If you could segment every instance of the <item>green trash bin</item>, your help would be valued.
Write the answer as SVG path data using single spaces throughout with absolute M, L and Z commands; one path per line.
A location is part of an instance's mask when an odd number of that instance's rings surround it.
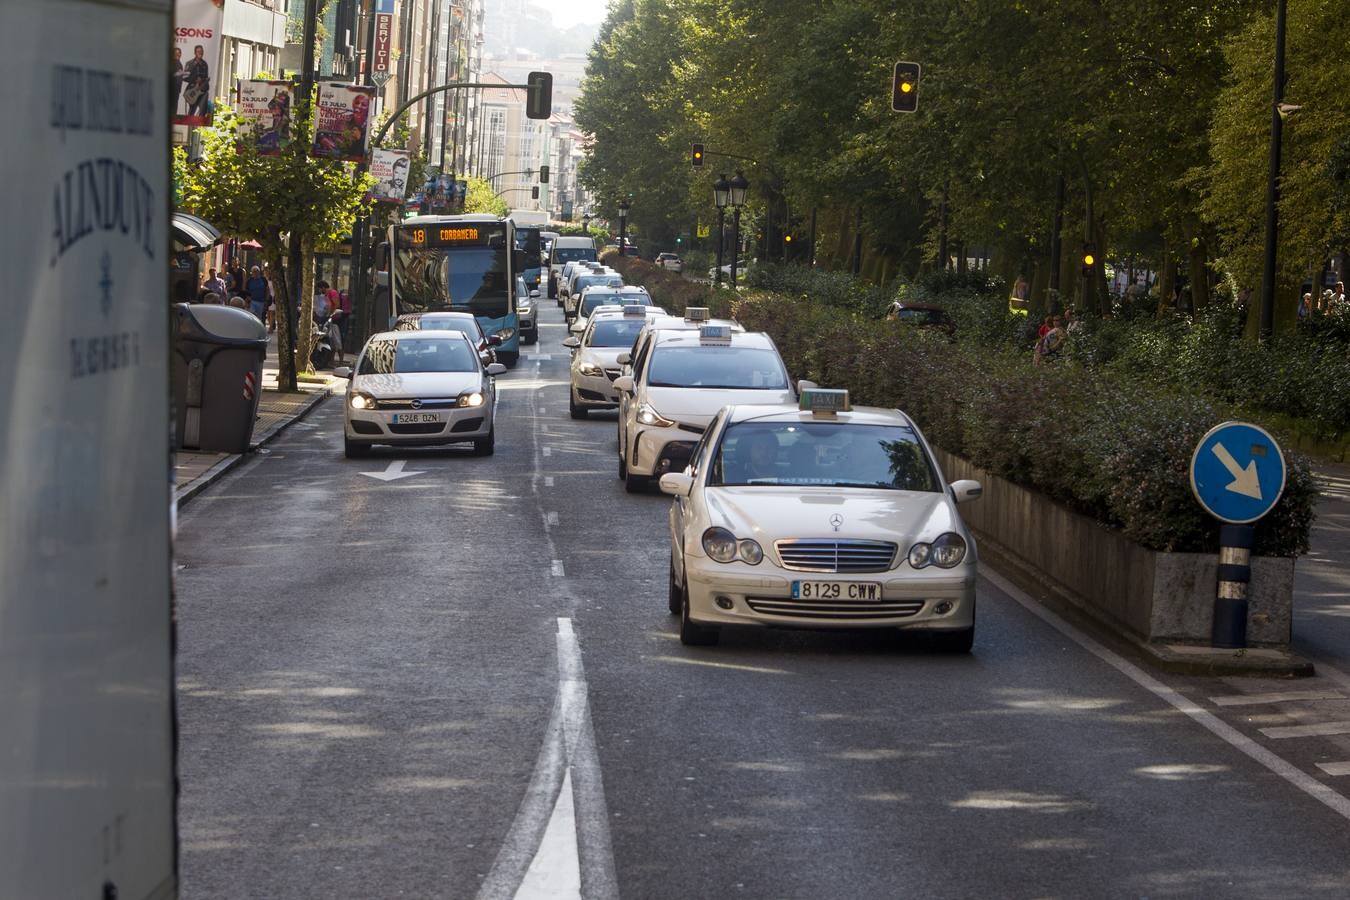
M 175 305 L 174 353 L 172 359 L 172 381 L 175 411 L 175 448 L 241 454 L 249 449 L 262 389 L 262 370 L 266 354 L 267 334 L 264 324 L 247 311 L 228 306 L 180 303 Z

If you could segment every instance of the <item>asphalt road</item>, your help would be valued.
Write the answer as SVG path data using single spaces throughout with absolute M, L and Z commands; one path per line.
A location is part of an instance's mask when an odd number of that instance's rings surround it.
M 1322 676 L 1297 682 L 1149 677 L 1067 626 L 1047 619 L 998 576 L 982 580 L 975 652 L 967 658 L 936 655 L 918 643 L 873 635 L 791 632 L 726 633 L 719 648 L 682 648 L 666 610 L 666 499 L 626 495 L 616 477 L 613 414 L 569 420 L 561 314 L 548 304 L 541 314 L 542 340 L 500 384 L 497 455 L 479 460 L 458 449 L 380 453 L 368 461 L 342 458 L 340 400 L 336 398 L 182 511 L 178 539 L 182 896 L 187 897 L 1052 897 L 1344 897 L 1350 894 L 1350 785 L 1350 719 L 1350 686 Z M 366 476 L 404 459 L 404 477 L 386 482 Z

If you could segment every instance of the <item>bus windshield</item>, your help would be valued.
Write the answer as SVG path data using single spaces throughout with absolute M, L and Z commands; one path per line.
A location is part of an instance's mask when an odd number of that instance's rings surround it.
M 452 310 L 470 312 L 477 316 L 500 317 L 508 312 L 510 291 L 508 281 L 509 256 L 505 223 L 471 223 L 448 222 L 398 226 L 395 230 L 396 251 L 393 255 L 396 310 L 398 314 Z

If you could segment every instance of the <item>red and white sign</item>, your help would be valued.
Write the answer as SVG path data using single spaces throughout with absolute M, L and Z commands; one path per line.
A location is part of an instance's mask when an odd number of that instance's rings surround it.
M 393 15 L 388 13 L 377 13 L 375 20 L 375 37 L 372 73 L 386 73 L 390 72 L 393 20 Z
M 252 400 L 255 395 L 256 382 L 253 372 L 249 371 L 244 374 L 243 389 L 243 398 L 247 400 Z

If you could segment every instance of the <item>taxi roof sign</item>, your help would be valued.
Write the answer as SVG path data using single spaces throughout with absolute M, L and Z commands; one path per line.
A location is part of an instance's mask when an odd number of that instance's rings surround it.
M 845 389 L 808 388 L 802 391 L 799 398 L 799 410 L 810 412 L 815 416 L 832 417 L 839 412 L 846 412 L 851 410 L 849 391 Z
M 709 309 L 705 307 L 687 307 L 685 317 L 688 321 L 698 322 L 709 320 Z
M 718 343 L 729 344 L 731 341 L 731 327 L 725 324 L 719 325 L 704 324 L 699 328 L 699 339 L 701 343 Z
M 638 303 L 628 303 L 623 306 L 622 315 L 626 318 L 645 318 L 647 314 L 645 305 Z

